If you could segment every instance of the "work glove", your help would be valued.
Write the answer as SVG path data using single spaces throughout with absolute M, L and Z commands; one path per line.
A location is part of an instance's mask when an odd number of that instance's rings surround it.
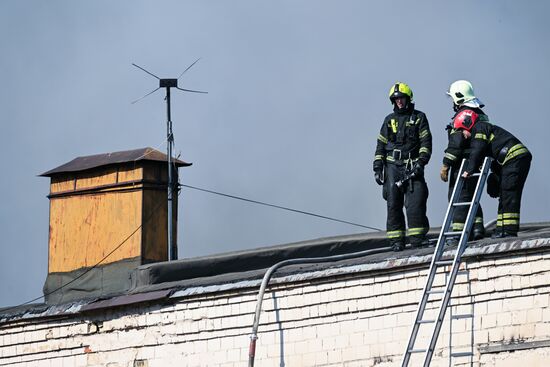
M 375 180 L 378 185 L 382 185 L 384 184 L 384 180 L 382 171 L 375 171 L 374 178 L 375 176 Z
M 423 177 L 424 173 L 424 166 L 421 164 L 417 162 L 413 167 L 412 170 L 413 175 L 414 173 L 414 177 L 419 178 Z
M 450 167 L 444 164 L 441 168 L 440 173 L 440 177 L 443 182 L 448 182 L 448 178 L 449 170 Z

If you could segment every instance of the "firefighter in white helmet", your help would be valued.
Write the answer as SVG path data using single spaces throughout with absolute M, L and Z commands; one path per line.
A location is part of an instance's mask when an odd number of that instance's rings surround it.
M 457 179 L 459 169 L 463 158 L 468 158 L 470 151 L 470 141 L 463 138 L 462 131 L 454 129 L 452 121 L 446 128 L 448 135 L 448 144 L 443 159 L 443 165 L 440 172 L 441 179 L 445 182 L 449 181 L 448 197 L 450 198 Z M 472 85 L 468 81 L 462 80 L 453 82 L 448 93 L 453 99 L 453 108 L 456 116 L 457 111 L 467 108 L 476 109 L 480 109 L 485 105 L 475 96 Z M 478 240 L 484 237 L 485 233 L 482 205 L 480 205 L 475 215 L 473 230 L 469 240 Z M 464 228 L 468 210 L 466 206 L 456 207 L 452 221 L 452 229 L 456 232 L 461 232 Z M 472 179 L 465 182 L 460 197 L 460 202 L 468 202 L 472 200 L 477 183 L 477 179 Z M 457 244 L 458 238 L 449 238 L 447 244 Z
M 532 156 L 528 149 L 513 135 L 506 130 L 489 122 L 489 118 L 480 108 L 484 106 L 474 95 L 472 85 L 466 81 L 459 81 L 452 84 L 448 93 L 451 96 L 456 114 L 453 120 L 453 127 L 461 132 L 464 138 L 470 141 L 471 153 L 464 172 L 461 176 L 470 179 L 481 164 L 484 157 L 488 156 L 494 159 L 492 167 L 492 179 L 488 178 L 488 190 L 490 195 L 499 197 L 498 213 L 496 228 L 493 238 L 516 237 L 519 230 L 521 198 L 523 189 L 530 167 Z

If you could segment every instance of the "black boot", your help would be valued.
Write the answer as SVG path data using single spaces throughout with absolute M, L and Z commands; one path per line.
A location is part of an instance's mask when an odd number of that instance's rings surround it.
M 502 238 L 503 234 L 503 229 L 500 227 L 496 227 L 491 236 L 492 239 L 498 238 Z
M 396 242 L 391 242 L 391 246 L 392 250 L 396 252 L 405 250 L 404 249 L 404 243 L 401 241 L 394 241 Z
M 472 234 L 472 240 L 475 241 L 482 239 L 485 237 L 485 229 L 482 223 L 479 225 L 474 225 L 473 231 Z
M 495 231 L 491 237 L 491 238 L 495 239 L 508 238 L 513 237 L 517 237 L 517 232 L 513 232 L 502 230 L 500 231 Z
M 417 248 L 428 247 L 430 244 L 429 240 L 425 237 L 427 236 L 411 236 L 410 239 L 411 244 L 412 248 Z

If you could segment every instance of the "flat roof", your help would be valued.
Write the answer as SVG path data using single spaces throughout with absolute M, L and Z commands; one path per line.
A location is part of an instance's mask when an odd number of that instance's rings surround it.
M 259 288 L 264 274 L 269 267 L 283 260 L 303 258 L 321 258 L 336 255 L 357 253 L 366 250 L 380 249 L 373 254 L 352 258 L 293 265 L 278 269 L 270 284 L 278 284 L 369 272 L 401 271 L 408 267 L 428 267 L 435 247 L 428 247 L 417 249 L 408 248 L 400 252 L 389 251 L 385 246 L 386 240 L 383 232 L 324 238 L 256 249 L 145 265 L 138 267 L 134 272 L 135 286 L 128 291 L 100 298 L 84 299 L 57 305 L 34 304 L 0 309 L 0 324 L 25 319 L 38 319 L 89 312 L 109 308 L 147 302 L 152 302 L 227 291 L 248 291 Z M 469 243 L 463 255 L 463 260 L 482 257 L 497 257 L 505 254 L 550 251 L 550 222 L 524 224 L 518 238 L 494 239 L 489 238 Z M 439 228 L 433 228 L 429 234 L 434 239 L 439 233 Z M 452 255 L 454 248 L 449 247 L 443 257 Z

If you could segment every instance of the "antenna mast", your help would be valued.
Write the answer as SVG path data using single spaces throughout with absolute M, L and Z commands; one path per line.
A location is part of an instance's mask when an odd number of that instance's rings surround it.
M 173 87 L 177 88 L 177 79 L 160 79 L 159 86 L 166 88 L 166 97 L 165 97 L 167 109 L 167 152 L 168 174 L 168 178 L 167 199 L 168 203 L 167 243 L 169 255 L 169 260 L 177 260 L 178 256 L 177 251 L 177 243 L 174 243 L 173 238 L 173 194 L 175 185 L 174 180 L 172 159 L 172 155 L 174 140 L 172 128 L 171 113 L 171 107 L 170 88 Z
M 131 64 L 159 80 L 159 87 L 139 99 L 132 102 L 135 103 L 155 92 L 161 88 L 165 88 L 166 90 L 167 124 L 167 154 L 168 174 L 167 197 L 167 239 L 168 261 L 177 260 L 178 256 L 177 249 L 177 244 L 173 240 L 173 213 L 174 189 L 178 182 L 174 180 L 174 165 L 172 161 L 174 138 L 172 129 L 171 110 L 171 93 L 170 88 L 175 88 L 183 91 L 197 93 L 208 93 L 201 91 L 179 88 L 177 84 L 179 78 L 196 63 L 200 60 L 198 59 L 184 70 L 177 79 L 162 79 L 153 74 L 141 67 L 135 64 Z

